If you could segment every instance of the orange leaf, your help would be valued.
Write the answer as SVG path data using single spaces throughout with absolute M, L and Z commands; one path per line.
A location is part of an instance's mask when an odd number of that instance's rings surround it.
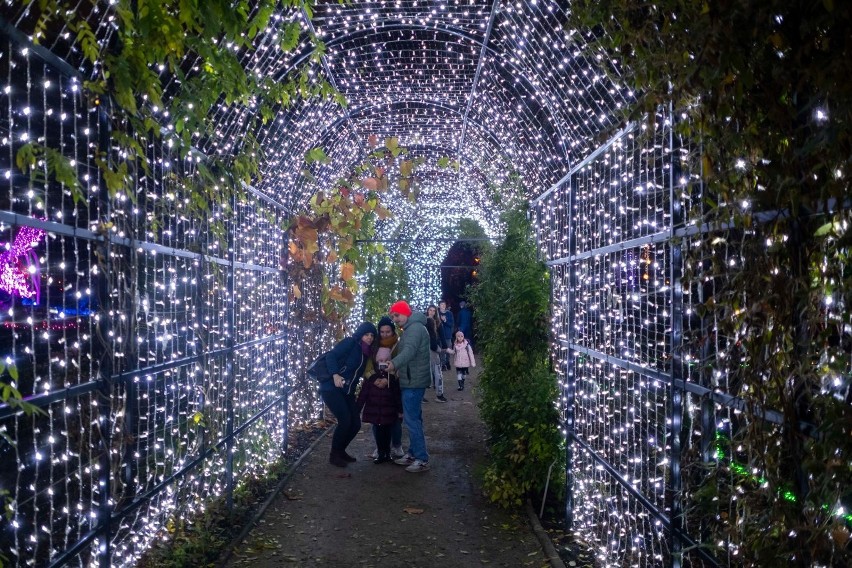
M 328 253 L 326 260 L 329 263 L 335 263 L 338 257 L 337 253 L 333 250 Z
M 349 280 L 354 276 L 355 272 L 355 265 L 349 262 L 341 264 L 341 280 Z
M 368 138 L 368 144 L 372 149 L 372 147 L 376 147 L 378 143 L 378 136 L 374 134 L 370 134 Z
M 359 207 L 363 206 L 364 202 L 365 202 L 365 198 L 363 194 L 356 194 L 353 199 L 356 205 L 360 206 Z
M 329 298 L 336 301 L 345 302 L 346 298 L 344 294 L 344 289 L 338 285 L 334 285 L 328 292 Z
M 360 181 L 365 188 L 372 190 L 377 190 L 379 186 L 379 180 L 371 177 Z

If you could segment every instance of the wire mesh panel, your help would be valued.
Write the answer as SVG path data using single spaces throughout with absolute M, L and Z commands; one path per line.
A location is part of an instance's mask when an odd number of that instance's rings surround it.
M 281 204 L 248 188 L 229 210 L 211 210 L 205 215 L 189 214 L 190 191 L 185 180 L 192 179 L 201 158 L 197 153 L 180 154 L 167 143 L 151 143 L 146 149 L 151 171 L 135 177 L 129 194 L 109 195 L 96 162 L 114 153 L 100 100 L 84 97 L 78 79 L 63 73 L 16 42 L 3 40 L 7 47 L 0 61 L 0 75 L 5 81 L 0 116 L 4 150 L 0 153 L 0 241 L 6 244 L 0 257 L 0 335 L 1 381 L 18 390 L 38 411 L 27 415 L 14 405 L 0 405 L 2 497 L 12 519 L 0 536 L 2 553 L 12 565 L 132 566 L 156 538 L 204 513 L 214 498 L 228 499 L 241 484 L 265 474 L 286 449 L 288 427 L 318 415 L 314 402 L 301 414 L 288 412 L 315 396 L 315 385 L 297 384 L 289 368 L 302 363 L 288 354 L 290 295 L 282 265 L 286 260 L 286 211 Z M 307 391 L 289 402 L 294 387 Z
M 575 528 L 594 545 L 600 564 L 608 566 L 671 564 L 676 552 L 670 519 L 673 512 L 671 491 L 676 475 L 671 461 L 676 452 L 670 441 L 673 407 L 673 344 L 674 298 L 671 272 L 674 262 L 671 239 L 673 232 L 672 178 L 676 156 L 672 153 L 670 116 L 661 110 L 650 122 L 628 126 L 572 169 L 565 184 L 555 186 L 534 204 L 540 249 L 552 268 L 554 308 L 553 333 L 557 343 L 557 372 L 562 375 L 564 413 L 569 444 L 569 514 Z

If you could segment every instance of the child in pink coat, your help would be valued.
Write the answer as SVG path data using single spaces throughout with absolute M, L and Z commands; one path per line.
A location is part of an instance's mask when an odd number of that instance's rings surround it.
M 454 363 L 456 370 L 458 385 L 458 391 L 464 391 L 464 386 L 465 378 L 469 373 L 469 369 L 476 367 L 474 356 L 471 348 L 462 331 L 457 331 L 455 335 L 455 339 L 451 347 L 445 352 L 454 354 Z

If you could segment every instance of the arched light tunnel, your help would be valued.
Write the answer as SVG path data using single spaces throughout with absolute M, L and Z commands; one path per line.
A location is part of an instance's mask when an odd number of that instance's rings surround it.
M 714 164 L 683 128 L 692 115 L 665 99 L 649 106 L 603 23 L 589 30 L 578 22 L 571 2 L 552 0 L 386 0 L 349 2 L 238 2 L 249 23 L 233 37 L 209 15 L 233 23 L 225 2 L 198 3 L 193 14 L 223 37 L 193 38 L 186 51 L 155 62 L 138 53 L 152 89 L 127 95 L 120 87 L 138 84 L 115 55 L 129 46 L 125 28 L 161 16 L 165 39 L 173 21 L 190 30 L 178 2 L 141 3 L 119 0 L 72 8 L 69 2 L 5 2 L 1 8 L 0 179 L 0 369 L 4 403 L 0 405 L 0 491 L 9 517 L 1 536 L 3 561 L 15 566 L 132 566 L 175 518 L 204 510 L 213 495 L 230 500 L 241 481 L 264 476 L 287 449 L 287 433 L 321 414 L 321 401 L 303 371 L 308 362 L 365 313 L 364 290 L 355 288 L 354 311 L 329 323 L 328 285 L 341 275 L 340 237 L 319 237 L 310 261 L 294 260 L 293 219 L 310 215 L 312 198 L 345 190 L 370 200 L 364 165 L 384 145 L 404 147 L 404 155 L 381 165 L 391 183 L 379 198 L 388 215 L 371 214 L 372 235 L 352 235 L 353 246 L 371 245 L 365 271 L 352 277 L 364 284 L 371 266 L 403 266 L 412 305 L 463 299 L 479 260 L 464 243 L 502 241 L 501 212 L 522 203 L 551 283 L 551 362 L 560 389 L 556 404 L 567 450 L 567 520 L 608 566 L 736 566 L 750 533 L 736 511 L 738 494 L 767 487 L 765 468 L 744 462 L 734 442 L 758 422 L 770 438 L 794 430 L 808 440 L 822 440 L 812 407 L 790 423 L 790 410 L 757 401 L 729 362 L 756 320 L 725 337 L 720 327 L 746 310 L 738 305 L 721 318 L 707 302 L 748 271 L 743 250 L 758 240 L 774 251 L 776 235 L 761 226 L 794 215 L 780 205 L 747 212 L 747 223 L 709 216 L 720 201 L 704 185 Z M 823 257 L 823 327 L 846 321 L 816 361 L 847 360 L 848 296 L 832 243 Z M 812 219 L 838 214 L 812 235 L 843 235 L 849 198 L 809 204 Z M 814 386 L 808 400 L 849 400 L 849 366 Z M 821 506 L 829 523 L 849 538 L 848 492 Z M 234 72 L 216 52 L 231 54 L 245 81 L 209 99 L 201 97 L 214 74 L 223 85 Z M 716 515 L 704 516 L 709 477 L 721 487 Z M 397 189 L 402 159 L 417 163 L 407 194 Z M 196 95 L 210 104 L 199 123 L 190 122 Z M 784 18 L 778 15 L 773 40 L 781 54 Z M 728 481 L 696 473 L 714 464 Z M 797 495 L 793 480 L 774 494 Z M 639 2 L 651 22 L 657 8 Z M 834 117 L 816 109 L 820 126 Z M 842 166 L 831 183 L 844 187 Z M 226 176 L 241 190 L 230 197 Z M 249 147 L 248 162 L 232 161 Z M 325 159 L 308 163 L 317 148 Z

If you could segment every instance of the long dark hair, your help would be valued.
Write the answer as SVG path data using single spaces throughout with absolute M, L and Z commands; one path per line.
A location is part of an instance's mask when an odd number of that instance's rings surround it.
M 433 305 L 428 305 L 426 312 L 427 320 L 432 329 L 437 333 L 438 329 L 440 329 L 441 324 L 438 318 L 438 310 L 437 306 Z M 434 310 L 434 314 L 431 316 L 427 315 L 430 309 Z

